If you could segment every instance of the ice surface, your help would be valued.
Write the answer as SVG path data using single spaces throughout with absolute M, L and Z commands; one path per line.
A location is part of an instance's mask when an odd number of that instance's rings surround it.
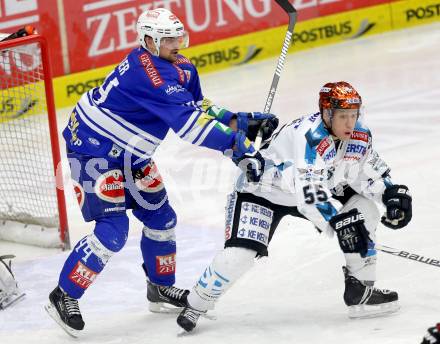
M 246 343 L 348 343 L 409 344 L 419 343 L 426 329 L 440 320 L 440 269 L 434 267 L 379 253 L 377 286 L 399 291 L 402 307 L 398 314 L 389 317 L 355 321 L 348 319 L 342 297 L 343 290 L 342 257 L 336 241 L 317 235 L 311 224 L 302 220 L 289 218 L 282 221 L 270 247 L 270 257 L 261 261 L 224 296 L 216 310 L 218 321 L 202 319 L 194 334 L 179 338 L 174 316 L 148 313 L 145 297 L 145 287 L 139 247 L 140 225 L 132 221 L 129 240 L 125 248 L 111 260 L 107 267 L 80 302 L 86 325 L 81 343 Z M 284 122 L 317 110 L 317 94 L 321 85 L 328 81 L 347 80 L 360 91 L 366 106 L 366 115 L 373 134 L 375 146 L 391 167 L 393 179 L 410 187 L 414 201 L 414 218 L 407 228 L 395 231 L 379 226 L 378 241 L 384 244 L 440 259 L 439 186 L 440 147 L 438 137 L 440 130 L 440 23 L 351 41 L 336 45 L 289 55 L 272 110 Z M 179 218 L 178 235 L 178 262 L 177 285 L 191 288 L 205 266 L 222 247 L 223 233 L 223 207 L 234 176 L 235 167 L 219 154 L 190 146 L 171 135 L 166 143 L 158 149 L 156 160 Z M 73 342 L 43 311 L 48 294 L 57 282 L 58 275 L 67 253 L 0 243 L 0 254 L 15 253 L 18 257 L 15 269 L 20 286 L 27 294 L 26 300 L 0 314 L 0 343 L 5 344 L 28 343 L 49 344 Z M 205 95 L 232 110 L 262 110 L 277 60 L 273 59 L 201 77 Z M 68 209 L 73 244 L 92 229 L 91 224 L 84 223 L 66 177 Z M 67 121 L 67 110 L 60 113 L 60 126 Z

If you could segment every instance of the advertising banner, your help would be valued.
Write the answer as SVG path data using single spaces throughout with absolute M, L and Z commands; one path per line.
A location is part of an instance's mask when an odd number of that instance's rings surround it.
M 408 0 L 410 1 L 405 1 L 393 3 L 391 7 L 394 25 L 394 28 L 404 28 L 422 24 L 435 22 L 440 20 L 440 0 L 426 0 L 422 1 L 418 0 Z
M 69 51 L 70 71 L 75 72 L 119 62 L 132 48 L 138 45 L 135 27 L 137 18 L 143 11 L 160 7 L 168 8 L 182 20 L 190 34 L 190 44 L 193 46 L 277 27 L 287 23 L 287 16 L 273 0 L 115 0 L 78 0 L 64 3 Z M 389 2 L 389 0 L 297 0 L 292 2 L 297 10 L 299 22 L 321 16 Z
M 366 35 L 375 34 L 390 30 L 391 22 L 389 4 L 382 5 L 365 8 L 355 11 L 346 12 L 300 22 L 296 25 L 293 37 L 293 44 L 289 52 L 298 51 L 312 47 L 355 39 Z M 181 51 L 198 69 L 200 73 L 209 72 L 231 67 L 237 66 L 271 57 L 280 52 L 286 29 L 286 25 L 255 32 L 197 45 Z M 60 78 L 56 83 L 57 101 L 57 106 L 64 106 L 79 98 L 82 93 L 100 84 L 106 75 L 115 65 L 104 68 L 95 69 L 85 73 L 79 73 Z

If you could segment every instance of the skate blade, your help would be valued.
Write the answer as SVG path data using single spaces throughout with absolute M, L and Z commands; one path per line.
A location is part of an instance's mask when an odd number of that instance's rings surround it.
M 157 302 L 149 302 L 149 311 L 153 313 L 163 313 L 168 314 L 166 313 L 176 314 L 180 313 L 183 309 L 183 307 L 178 307 L 170 305 L 165 303 Z
M 5 300 L 0 304 L 0 310 L 2 310 L 6 309 L 6 308 L 16 304 L 23 300 L 26 294 L 24 293 L 21 294 L 17 296 L 17 295 L 12 296 Z
M 181 325 L 178 325 L 177 336 L 178 337 L 183 337 L 191 335 L 193 332 L 194 334 L 194 330 L 190 331 L 187 331 L 183 328 L 179 326 Z
M 396 312 L 400 309 L 400 305 L 398 301 L 391 302 L 379 305 L 357 305 L 348 307 L 348 317 L 352 319 L 359 319 L 372 318 L 390 315 Z
M 52 319 L 69 335 L 75 338 L 78 338 L 80 334 L 80 331 L 72 328 L 65 324 L 61 319 L 55 307 L 50 303 L 44 306 L 44 307 L 47 312 Z

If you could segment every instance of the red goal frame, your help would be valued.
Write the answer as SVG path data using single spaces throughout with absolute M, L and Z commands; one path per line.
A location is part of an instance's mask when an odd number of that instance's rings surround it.
M 63 183 L 63 175 L 62 170 L 58 136 L 58 130 L 56 116 L 56 110 L 54 100 L 54 93 L 52 81 L 52 71 L 49 54 L 49 49 L 47 40 L 42 36 L 38 34 L 28 36 L 0 42 L 0 50 L 35 43 L 39 44 L 41 51 L 41 56 L 43 71 L 43 77 L 45 90 L 48 119 L 54 175 L 56 183 L 56 194 L 58 206 L 59 228 L 59 233 L 62 249 L 69 249 L 70 245 L 67 215 L 65 199 Z

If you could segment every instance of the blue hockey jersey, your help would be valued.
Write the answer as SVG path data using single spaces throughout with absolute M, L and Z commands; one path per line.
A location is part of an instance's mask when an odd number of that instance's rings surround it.
M 149 159 L 165 137 L 170 128 L 185 141 L 223 152 L 233 146 L 235 135 L 227 126 L 233 114 L 226 110 L 217 107 L 203 96 L 197 71 L 195 67 L 188 59 L 181 55 L 175 63 L 157 57 L 142 48 L 135 48 L 106 78 L 102 86 L 89 91 L 81 97 L 70 117 L 69 123 L 63 132 L 69 150 L 88 155 L 113 159 L 121 159 L 125 150 L 130 152 L 136 158 Z

